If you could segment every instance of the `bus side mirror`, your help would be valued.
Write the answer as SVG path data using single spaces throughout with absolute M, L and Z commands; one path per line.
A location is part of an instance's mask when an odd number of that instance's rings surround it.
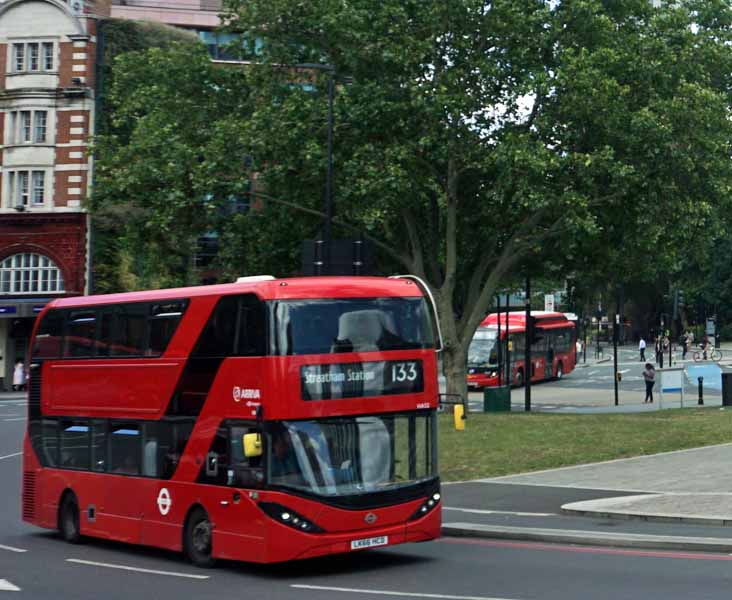
M 244 454 L 247 458 L 258 457 L 262 455 L 262 448 L 261 433 L 247 433 L 242 436 L 242 443 L 244 450 Z

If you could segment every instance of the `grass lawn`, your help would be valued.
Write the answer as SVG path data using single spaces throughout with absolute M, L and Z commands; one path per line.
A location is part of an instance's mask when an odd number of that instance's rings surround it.
M 732 442 L 732 410 L 720 410 L 717 406 L 708 408 L 667 410 L 651 413 L 635 414 L 575 415 L 536 413 L 470 413 L 464 431 L 454 431 L 452 414 L 439 414 L 439 469 L 443 481 L 456 481 L 526 472 L 717 444 Z

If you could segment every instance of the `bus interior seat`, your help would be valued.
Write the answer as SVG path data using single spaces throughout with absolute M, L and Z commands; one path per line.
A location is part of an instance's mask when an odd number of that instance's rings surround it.
M 381 312 L 376 310 L 361 310 L 344 313 L 340 316 L 339 321 L 337 344 L 343 345 L 348 340 L 352 346 L 354 351 L 379 351 L 378 341 L 381 337 L 384 328 Z

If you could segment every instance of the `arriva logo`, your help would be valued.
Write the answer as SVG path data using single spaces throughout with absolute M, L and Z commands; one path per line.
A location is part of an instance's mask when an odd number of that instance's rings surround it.
M 235 386 L 232 391 L 232 395 L 235 402 L 239 402 L 243 399 L 250 399 L 258 400 L 262 397 L 259 389 L 241 388 L 239 386 Z

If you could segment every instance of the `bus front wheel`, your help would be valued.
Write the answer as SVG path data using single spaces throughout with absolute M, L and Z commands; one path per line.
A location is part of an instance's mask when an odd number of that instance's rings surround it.
M 557 367 L 556 374 L 556 380 L 561 380 L 563 376 L 563 368 L 562 363 L 559 363 Z
M 67 492 L 63 497 L 60 504 L 58 520 L 58 527 L 62 537 L 66 541 L 73 544 L 79 543 L 81 539 L 79 521 L 79 513 L 78 502 L 73 492 Z
M 516 374 L 516 375 L 515 381 L 516 387 L 523 387 L 524 383 L 524 373 L 522 369 L 519 369 Z
M 213 566 L 216 560 L 212 557 L 212 525 L 206 512 L 203 508 L 198 507 L 192 510 L 186 522 L 184 534 L 184 551 L 189 560 L 196 566 L 206 568 Z

